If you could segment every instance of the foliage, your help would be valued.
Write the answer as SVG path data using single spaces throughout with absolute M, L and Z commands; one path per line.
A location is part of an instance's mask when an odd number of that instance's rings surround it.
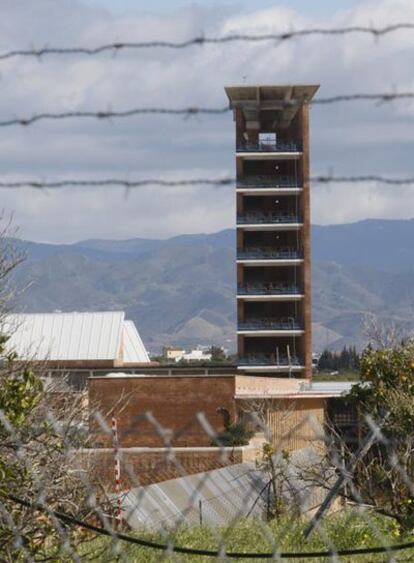
M 414 395 L 414 341 L 408 341 L 392 348 L 376 349 L 368 346 L 361 358 L 361 382 L 369 382 L 374 393 L 370 394 L 376 397 L 372 402 L 372 407 L 376 404 L 379 397 L 383 396 L 386 389 L 393 389 L 397 388 Z
M 9 337 L 2 335 L 0 338 L 0 359 L 2 367 L 0 373 L 1 380 L 0 395 L 0 408 L 4 417 L 14 426 L 23 424 L 31 411 L 38 403 L 40 399 L 42 387 L 40 379 L 35 376 L 33 371 L 29 365 L 24 366 L 12 377 L 9 375 L 16 371 L 12 364 L 16 359 L 16 355 L 11 352 L 6 352 L 6 345 Z
M 340 353 L 333 352 L 327 349 L 324 350 L 321 355 L 318 362 L 318 370 L 333 370 L 337 371 L 348 370 L 353 371 L 359 368 L 360 355 L 357 352 L 355 347 L 351 346 L 347 349 L 346 345 Z
M 330 542 L 338 549 L 344 549 L 392 544 L 404 539 L 390 520 L 369 511 L 365 513 L 354 510 L 343 510 L 338 513 L 330 515 L 322 522 L 321 531 L 317 531 L 306 541 L 302 535 L 308 520 L 285 515 L 281 518 L 272 520 L 266 523 L 250 520 L 241 520 L 226 528 L 216 529 L 205 526 L 182 527 L 163 534 L 149 533 L 136 533 L 140 538 L 165 543 L 168 538 L 172 544 L 199 549 L 218 550 L 222 538 L 227 552 L 256 552 L 260 553 L 271 552 L 277 546 L 279 550 L 284 552 L 313 551 L 326 551 Z M 191 563 L 209 563 L 215 559 L 210 557 L 178 555 L 172 556 L 163 556 L 162 552 L 121 542 L 118 546 L 127 560 L 136 563 L 155 563 L 159 561 L 173 562 L 180 561 Z M 114 561 L 114 550 L 118 547 L 111 540 L 98 538 L 94 544 L 100 563 L 108 563 Z M 368 554 L 364 556 L 341 558 L 341 562 L 357 561 L 362 563 L 386 561 L 389 556 Z M 326 562 L 326 558 L 311 558 L 317 563 Z M 102 554 L 102 546 L 108 546 L 106 553 Z M 241 558 L 233 561 L 251 561 L 251 559 Z M 414 550 L 410 550 L 405 556 L 412 555 Z
M 382 420 L 381 439 L 371 450 L 367 458 L 358 464 L 355 477 L 355 483 L 365 500 L 382 512 L 394 518 L 406 530 L 414 528 L 414 502 L 412 495 L 410 482 L 414 480 L 414 343 L 411 341 L 392 348 L 376 349 L 368 347 L 361 358 L 361 382 L 353 388 L 350 399 L 356 404 L 362 417 L 367 416 L 378 424 Z
M 208 352 L 211 354 L 211 362 L 216 364 L 217 363 L 225 363 L 229 361 L 229 360 L 223 348 L 221 347 L 216 346 L 212 345 Z
M 86 460 L 81 468 L 78 448 L 87 446 L 87 440 L 80 430 L 87 420 L 83 404 L 85 398 L 82 394 L 62 393 L 50 386 L 47 390 L 43 384 L 41 365 L 19 359 L 9 346 L 9 332 L 7 316 L 14 293 L 10 290 L 9 275 L 20 262 L 20 257 L 14 253 L 9 240 L 4 240 L 0 230 L 0 561 L 8 563 L 22 561 L 65 561 L 78 559 L 74 554 L 77 548 L 85 539 L 80 531 L 63 527 L 49 514 L 42 514 L 29 505 L 33 502 L 45 503 L 50 510 L 61 510 L 80 517 L 89 517 L 96 512 L 93 499 L 88 498 L 86 487 L 81 478 L 87 466 Z M 19 497 L 30 506 L 22 506 L 15 502 L 12 497 Z
M 214 441 L 216 446 L 218 445 L 230 447 L 234 447 L 247 445 L 254 434 L 254 432 L 247 430 L 244 424 L 240 421 L 235 421 L 237 422 L 232 423 L 222 432 L 218 433 Z
M 16 431 L 26 425 L 32 411 L 39 402 L 41 390 L 41 383 L 28 366 L 23 367 L 18 373 L 13 374 L 13 362 L 15 358 L 15 354 L 6 352 L 8 337 L 1 335 L 0 340 L 0 361 L 1 365 L 0 374 L 0 492 L 0 498 L 8 493 L 12 483 L 19 482 L 20 474 L 18 461 L 16 457 L 10 454 L 10 448 L 14 448 L 8 427 Z M 0 548 L 5 538 L 9 533 L 0 527 Z
M 79 445 L 84 446 L 86 441 L 77 430 L 80 423 L 82 397 L 74 397 L 70 394 L 55 397 L 43 388 L 41 376 L 32 369 L 29 363 L 18 362 L 15 354 L 5 352 L 7 338 L 2 337 L 0 349 L 0 551 L 3 561 L 11 562 L 29 559 L 34 561 L 41 560 L 48 554 L 62 552 L 54 560 L 64 561 L 82 538 L 77 531 L 67 531 L 66 539 L 52 518 L 39 514 L 36 510 L 18 505 L 11 499 L 11 495 L 21 498 L 29 502 L 36 502 L 42 499 L 50 509 L 61 510 L 86 517 L 91 511 L 86 502 L 87 496 L 82 482 L 75 469 L 77 464 L 74 434 Z M 73 546 L 65 553 L 65 539 Z
M 224 431 L 218 432 L 212 441 L 213 445 L 217 446 L 234 447 L 247 445 L 254 434 L 253 430 L 248 429 L 243 421 L 239 419 L 234 422 L 231 422 L 229 412 L 224 408 L 219 408 L 218 410 L 223 416 Z
M 272 494 L 269 497 L 272 502 L 268 504 L 267 511 L 267 519 L 275 518 L 279 518 L 287 512 L 287 505 L 284 499 L 284 490 L 289 482 L 287 475 L 287 465 L 291 456 L 287 450 L 280 452 L 269 442 L 265 442 L 262 447 L 262 458 L 257 464 L 258 468 L 269 473 L 269 486 Z

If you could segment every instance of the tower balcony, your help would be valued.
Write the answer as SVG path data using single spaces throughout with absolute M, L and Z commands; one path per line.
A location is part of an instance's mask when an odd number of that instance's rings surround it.
M 297 215 L 288 213 L 276 213 L 252 212 L 237 216 L 237 226 L 246 230 L 295 230 L 300 229 L 303 225 L 301 217 Z
M 286 372 L 290 373 L 303 371 L 305 369 L 303 360 L 296 355 L 290 356 L 283 356 L 276 354 L 248 354 L 238 358 L 238 369 L 257 371 L 273 371 Z
M 269 188 L 273 187 L 278 188 L 298 188 L 299 184 L 296 178 L 292 176 L 280 176 L 260 175 L 255 176 L 251 176 L 245 177 L 241 179 L 237 179 L 237 188 Z
M 304 332 L 303 324 L 292 318 L 251 318 L 243 321 L 239 321 L 237 331 L 238 335 L 258 336 L 301 336 Z
M 302 148 L 299 144 L 291 142 L 260 142 L 256 143 L 245 143 L 237 145 L 236 150 L 236 156 L 248 160 L 292 160 L 299 159 L 302 154 Z
M 247 283 L 243 285 L 239 285 L 237 289 L 237 298 L 252 301 L 297 301 L 303 299 L 303 292 L 301 288 L 295 284 L 277 283 Z
M 279 176 L 259 175 L 255 176 L 251 176 L 236 180 L 236 192 L 245 194 L 246 195 L 255 195 L 279 194 L 292 195 L 300 193 L 302 190 L 297 178 L 290 176 Z
M 237 255 L 237 263 L 247 266 L 271 266 L 298 265 L 303 263 L 303 254 L 301 251 L 291 248 L 285 248 L 276 250 L 271 248 L 252 247 L 238 250 Z

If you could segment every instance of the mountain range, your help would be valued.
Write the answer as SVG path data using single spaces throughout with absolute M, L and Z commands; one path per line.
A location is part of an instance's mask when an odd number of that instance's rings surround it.
M 163 345 L 174 344 L 188 347 L 198 344 L 220 344 L 231 350 L 235 350 L 235 230 L 226 230 L 213 234 L 183 235 L 164 240 L 137 238 L 123 241 L 93 239 L 71 244 L 49 244 L 26 241 L 15 241 L 27 258 L 15 271 L 15 281 L 19 286 L 28 285 L 18 301 L 18 308 L 27 312 L 104 310 L 125 310 L 128 317 L 135 322 L 149 350 L 157 353 Z M 313 320 L 314 350 L 319 351 L 324 348 L 338 349 L 351 344 L 361 348 L 366 340 L 363 331 L 365 315 L 372 313 L 386 322 L 396 322 L 409 332 L 414 330 L 414 219 L 408 220 L 367 220 L 350 224 L 312 227 Z

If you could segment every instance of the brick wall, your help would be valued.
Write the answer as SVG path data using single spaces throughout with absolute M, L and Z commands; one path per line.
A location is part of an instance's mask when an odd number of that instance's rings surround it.
M 255 459 L 261 448 L 246 446 L 248 447 L 228 448 L 223 449 L 210 447 L 204 448 L 175 448 L 171 449 L 159 448 L 124 448 L 120 449 L 121 467 L 121 486 L 123 490 L 140 485 L 147 485 L 187 475 L 203 472 Z M 114 455 L 111 448 L 102 448 L 100 449 L 84 450 L 81 455 L 83 456 L 83 463 L 87 466 L 90 477 L 95 481 L 103 485 L 111 492 L 114 487 Z
M 112 411 L 116 415 L 118 427 L 119 442 L 122 447 L 162 447 L 169 443 L 174 446 L 211 446 L 211 438 L 197 417 L 198 413 L 203 412 L 207 421 L 216 432 L 223 430 L 223 416 L 216 410 L 222 407 L 228 410 L 232 420 L 235 416 L 235 376 L 139 376 L 135 375 L 123 376 L 118 375 L 114 377 L 94 377 L 89 379 L 89 406 L 91 413 L 91 428 L 97 445 L 111 447 L 113 438 L 101 428 L 93 415 L 94 410 L 104 415 L 106 422 L 110 427 Z M 154 420 L 160 425 L 158 430 Z

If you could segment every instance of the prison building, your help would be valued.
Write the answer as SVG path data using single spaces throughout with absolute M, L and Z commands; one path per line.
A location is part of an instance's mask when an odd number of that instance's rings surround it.
M 238 368 L 247 373 L 257 373 L 281 377 L 311 377 L 312 367 L 311 324 L 310 215 L 309 159 L 309 103 L 318 89 L 318 85 L 261 86 L 244 85 L 225 87 L 233 111 L 236 133 L 237 269 Z

